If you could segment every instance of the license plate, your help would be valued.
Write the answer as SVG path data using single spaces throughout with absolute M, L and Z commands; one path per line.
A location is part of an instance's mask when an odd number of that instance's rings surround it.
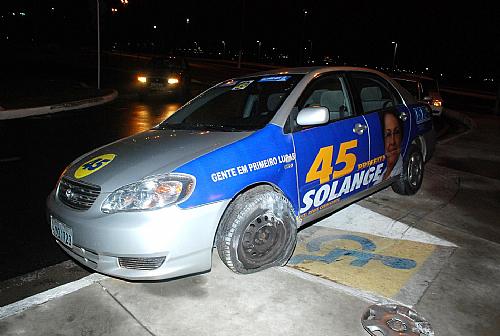
M 61 242 L 65 245 L 71 248 L 73 247 L 73 237 L 72 228 L 52 217 L 51 218 L 51 226 L 52 234 Z
M 151 88 L 154 89 L 159 89 L 164 88 L 164 87 L 163 83 L 151 83 Z

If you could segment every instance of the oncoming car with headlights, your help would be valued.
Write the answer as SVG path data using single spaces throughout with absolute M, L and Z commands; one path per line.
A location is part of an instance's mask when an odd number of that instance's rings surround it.
M 180 95 L 184 98 L 189 95 L 191 79 L 188 63 L 183 57 L 172 56 L 164 57 L 154 57 L 149 60 L 145 68 L 137 74 L 135 84 L 139 94 L 139 96 L 143 98 L 152 94 Z
M 47 201 L 50 226 L 58 244 L 72 257 L 96 271 L 125 279 L 146 280 L 170 278 L 210 270 L 214 245 L 223 262 L 235 273 L 250 273 L 273 266 L 284 265 L 293 252 L 299 227 L 390 185 L 398 194 L 411 195 L 418 191 L 423 180 L 424 162 L 430 158 L 434 148 L 434 135 L 429 105 L 418 103 L 392 79 L 374 70 L 344 67 L 322 67 L 278 70 L 225 81 L 211 88 L 187 103 L 165 121 L 150 130 L 117 141 L 82 156 L 67 167 Z

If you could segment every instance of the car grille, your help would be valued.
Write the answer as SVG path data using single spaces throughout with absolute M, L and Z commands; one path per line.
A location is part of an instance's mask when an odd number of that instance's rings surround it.
M 84 183 L 70 179 L 66 177 L 63 177 L 60 182 L 58 190 L 58 198 L 66 205 L 74 209 L 81 210 L 86 210 L 90 208 L 100 193 L 101 189 L 100 187 L 95 185 Z
M 154 270 L 158 268 L 162 265 L 166 258 L 165 256 L 161 257 L 140 258 L 122 257 L 118 257 L 120 267 L 129 269 L 146 270 Z

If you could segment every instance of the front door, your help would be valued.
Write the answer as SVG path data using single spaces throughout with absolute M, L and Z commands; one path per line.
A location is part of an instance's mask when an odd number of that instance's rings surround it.
M 330 207 L 366 188 L 373 179 L 375 172 L 368 173 L 366 166 L 369 156 L 369 132 L 367 123 L 363 115 L 355 115 L 353 105 L 347 90 L 345 78 L 340 74 L 328 74 L 315 79 L 310 83 L 297 103 L 298 111 L 305 107 L 320 106 L 327 108 L 330 114 L 330 119 L 327 124 L 313 127 L 299 127 L 293 131 L 293 137 L 296 155 L 300 210 L 301 217 L 305 218 Z

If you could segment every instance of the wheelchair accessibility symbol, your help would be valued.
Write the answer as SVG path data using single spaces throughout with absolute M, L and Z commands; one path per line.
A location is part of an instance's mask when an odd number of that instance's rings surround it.
M 376 246 L 374 242 L 366 238 L 354 235 L 346 234 L 342 235 L 327 235 L 318 237 L 311 240 L 305 245 L 308 252 L 316 252 L 320 251 L 322 245 L 328 242 L 340 240 L 354 241 L 360 245 L 361 249 L 348 249 L 336 247 L 326 254 L 321 256 L 310 254 L 301 254 L 293 256 L 287 264 L 296 265 L 308 261 L 317 261 L 329 264 L 342 260 L 341 258 L 348 256 L 354 259 L 349 265 L 359 267 L 363 267 L 371 261 L 376 261 L 380 262 L 384 265 L 393 269 L 408 270 L 416 267 L 417 263 L 415 260 L 383 255 L 374 253 Z

